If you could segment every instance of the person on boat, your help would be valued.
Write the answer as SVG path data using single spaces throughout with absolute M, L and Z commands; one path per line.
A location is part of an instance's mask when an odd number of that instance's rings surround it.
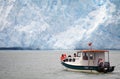
M 101 58 L 99 58 L 98 61 L 98 65 L 99 67 L 103 67 L 104 65 L 103 59 Z
M 67 56 L 65 53 L 64 56 L 65 60 Z
M 64 58 L 64 54 L 61 55 L 61 59 L 62 61 L 66 58 Z
M 76 53 L 74 53 L 74 57 L 77 57 Z
M 66 58 L 67 57 L 66 54 L 62 54 L 61 57 L 61 61 L 64 61 Z

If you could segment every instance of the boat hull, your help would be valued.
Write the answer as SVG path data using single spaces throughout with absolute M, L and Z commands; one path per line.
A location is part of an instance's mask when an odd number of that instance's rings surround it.
M 80 66 L 68 64 L 64 62 L 61 62 L 61 64 L 67 68 L 74 70 L 81 70 L 79 71 L 84 70 L 89 70 L 94 71 L 92 70 L 99 72 L 104 72 L 105 73 L 114 71 L 114 66 L 108 67 L 110 68 L 101 68 L 98 66 Z

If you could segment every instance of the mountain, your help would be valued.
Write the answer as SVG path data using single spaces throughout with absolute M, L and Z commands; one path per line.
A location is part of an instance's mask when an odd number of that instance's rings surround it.
M 94 43 L 93 44 L 93 48 L 98 49 L 120 49 L 120 0 L 0 0 L 0 47 L 3 48 L 11 48 L 18 47 L 22 48 L 39 49 L 41 50 L 46 49 L 81 49 L 86 48 L 84 49 L 90 48 L 86 45 L 90 42 Z

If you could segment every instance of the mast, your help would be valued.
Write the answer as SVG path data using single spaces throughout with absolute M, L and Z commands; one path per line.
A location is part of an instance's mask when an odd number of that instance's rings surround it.
M 88 53 L 88 66 L 90 66 L 90 53 Z M 92 42 L 89 42 L 88 45 L 90 48 L 91 51 L 92 49 Z
M 108 63 L 109 61 L 109 50 L 108 52 Z

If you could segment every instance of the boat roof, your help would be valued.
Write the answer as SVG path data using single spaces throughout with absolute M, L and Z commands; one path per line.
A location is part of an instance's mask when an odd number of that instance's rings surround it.
M 89 53 L 99 53 L 110 52 L 107 50 L 82 50 L 78 52 Z

